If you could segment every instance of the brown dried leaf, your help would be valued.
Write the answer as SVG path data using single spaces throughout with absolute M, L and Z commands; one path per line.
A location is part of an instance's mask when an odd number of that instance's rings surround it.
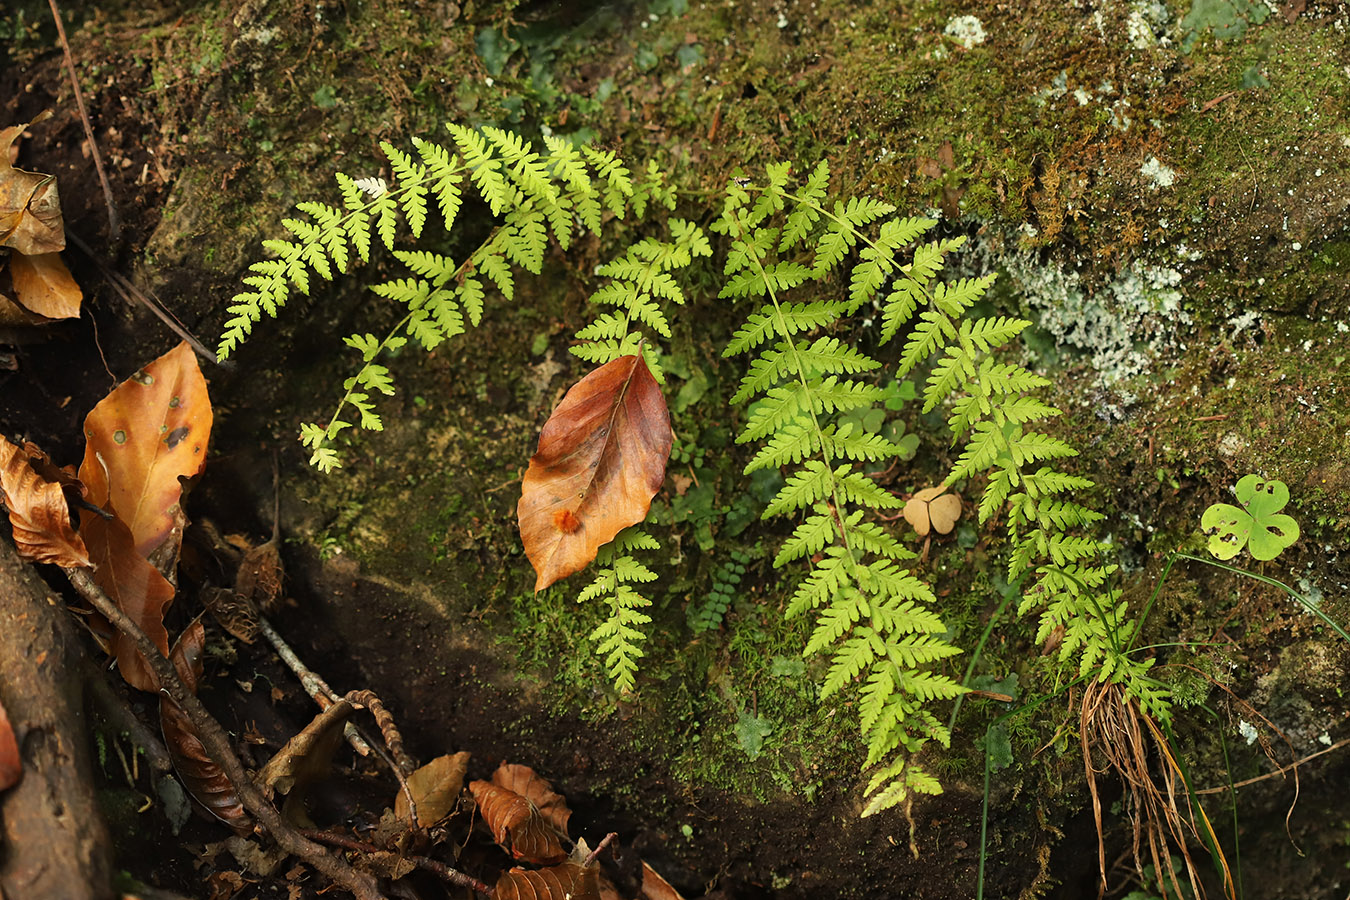
M 10 148 L 31 122 L 0 130 L 0 247 L 9 247 L 21 253 L 29 255 L 57 252 L 65 248 L 64 228 L 56 182 L 53 176 L 21 170 L 12 166 Z
M 470 753 L 462 751 L 454 754 L 440 756 L 415 771 L 406 778 L 417 808 L 417 827 L 428 828 L 447 816 L 455 808 L 463 785 Z M 400 789 L 395 798 L 395 814 L 403 821 L 411 821 L 406 794 Z
M 250 600 L 265 612 L 273 611 L 282 591 L 282 567 L 277 542 L 273 539 L 251 549 L 244 555 L 236 575 L 235 591 L 239 596 Z
M 257 637 L 261 628 L 257 610 L 252 603 L 242 599 L 231 589 L 207 587 L 203 589 L 201 594 L 204 605 L 220 625 L 233 636 L 250 645 Z
M 566 858 L 558 833 L 527 798 L 486 781 L 473 781 L 470 788 L 484 818 L 498 844 L 510 850 L 514 857 L 539 865 L 548 865 L 560 862 Z
M 180 478 L 193 478 L 203 468 L 212 422 L 212 411 L 206 385 L 190 347 L 184 341 L 118 386 L 94 408 L 85 420 L 86 450 L 79 477 L 88 488 L 90 501 L 120 517 L 130 528 L 138 554 L 146 557 L 166 539 L 174 524 L 173 508 L 181 498 Z
M 568 835 L 567 824 L 572 811 L 567 807 L 564 797 L 553 790 L 551 784 L 529 767 L 517 764 L 503 764 L 493 773 L 492 782 L 498 786 L 527 798 L 542 815 L 564 836 Z
M 59 254 L 54 252 L 30 256 L 16 252 L 10 256 L 9 269 L 15 301 L 28 310 L 49 319 L 77 318 L 80 314 L 82 293 Z
M 334 703 L 315 716 L 307 726 L 289 740 L 272 758 L 259 773 L 256 780 L 262 787 L 287 795 L 295 788 L 301 790 L 327 776 L 333 754 L 343 739 L 343 724 L 355 710 L 352 704 L 344 699 Z
M 522 496 L 518 505 L 518 522 L 525 550 L 537 574 L 536 592 L 585 567 L 620 530 L 643 520 L 663 479 L 673 439 L 665 399 L 641 355 L 623 356 L 593 371 L 570 389 L 546 423 L 524 479 Z
M 494 897 L 498 900 L 599 900 L 598 879 L 598 869 L 593 866 L 585 867 L 569 862 L 537 871 L 529 871 L 519 868 L 514 868 L 502 874 L 495 887 Z
M 952 530 L 962 511 L 962 505 L 959 496 L 952 494 L 943 494 L 929 503 L 929 515 L 935 530 L 941 534 L 949 534 Z
M 240 834 L 248 833 L 250 826 L 247 815 L 232 785 L 220 767 L 212 760 L 199 739 L 191 722 L 179 706 L 166 695 L 161 695 L 161 724 L 165 743 L 176 770 L 189 793 L 211 814 Z M 170 656 L 181 679 L 195 693 L 202 674 L 202 657 L 205 641 L 204 627 L 199 617 L 183 633 L 175 644 Z
M 934 530 L 941 534 L 947 534 L 951 532 L 962 510 L 961 500 L 956 494 L 944 494 L 946 489 L 943 485 L 921 490 L 915 493 L 904 507 L 903 516 L 915 529 L 916 533 L 921 537 L 926 537 Z
M 644 861 L 642 867 L 643 876 L 640 896 L 640 900 L 684 900 L 681 894 L 650 866 Z
M 4 706 L 0 702 L 0 791 L 4 791 L 18 782 L 22 772 L 22 763 L 15 736 Z
M 87 567 L 92 565 L 85 543 L 72 527 L 61 483 L 45 480 L 33 467 L 28 453 L 0 436 L 0 499 L 7 508 L 17 550 L 23 558 L 70 567 Z
M 169 650 L 168 634 L 164 624 L 164 612 L 175 596 L 175 589 L 151 563 L 137 553 L 130 529 L 119 519 L 107 520 L 86 510 L 81 510 L 81 532 L 94 567 L 93 579 L 116 604 L 136 622 L 165 656 Z M 156 692 L 159 688 L 158 680 L 132 640 L 118 631 L 112 635 L 111 644 L 120 672 L 128 683 L 141 690 Z

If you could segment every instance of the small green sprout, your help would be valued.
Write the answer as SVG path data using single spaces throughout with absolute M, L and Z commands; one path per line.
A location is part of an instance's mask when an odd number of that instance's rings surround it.
M 1209 534 L 1208 551 L 1219 560 L 1231 560 L 1246 544 L 1256 560 L 1270 560 L 1296 541 L 1300 534 L 1298 525 L 1292 517 L 1278 513 L 1289 501 L 1289 490 L 1282 481 L 1264 479 L 1250 473 L 1237 483 L 1235 493 L 1241 508 L 1222 503 L 1211 505 L 1202 516 L 1201 527 Z

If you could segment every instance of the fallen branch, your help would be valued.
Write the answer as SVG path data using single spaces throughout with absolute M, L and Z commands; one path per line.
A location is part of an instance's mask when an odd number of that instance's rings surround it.
M 422 856 L 407 856 L 406 859 L 418 867 L 431 872 L 449 883 L 468 888 L 489 897 L 493 896 L 493 889 L 485 884 L 438 861 Z M 306 837 L 316 841 L 358 852 L 369 853 L 383 852 L 380 847 L 341 835 L 328 832 L 312 830 L 305 830 L 300 832 Z
M 284 850 L 305 862 L 337 884 L 352 892 L 360 900 L 385 900 L 372 876 L 359 872 L 287 824 L 249 776 L 233 750 L 223 729 L 195 695 L 183 684 L 173 665 L 159 650 L 139 626 L 116 605 L 93 580 L 88 569 L 65 566 L 63 570 L 76 590 L 108 619 L 121 632 L 132 639 L 156 676 L 163 691 L 178 704 L 193 725 L 203 746 L 229 779 L 245 808 Z

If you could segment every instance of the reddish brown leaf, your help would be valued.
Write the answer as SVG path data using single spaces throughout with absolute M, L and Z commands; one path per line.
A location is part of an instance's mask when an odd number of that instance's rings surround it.
M 642 867 L 643 876 L 640 895 L 640 900 L 684 900 L 681 894 L 676 890 L 658 873 L 644 861 Z
M 85 510 L 81 510 L 81 530 L 89 555 L 95 566 L 93 578 L 111 599 L 138 624 L 164 655 L 168 655 L 168 634 L 163 621 L 165 610 L 174 598 L 175 589 L 153 565 L 137 553 L 131 533 L 126 524 L 119 519 L 107 520 Z M 117 658 L 119 669 L 129 684 L 141 690 L 156 692 L 159 687 L 156 677 L 130 638 L 117 632 L 112 635 L 112 651 Z
M 205 808 L 222 822 L 241 834 L 250 831 L 247 815 L 230 781 L 205 750 L 190 720 L 177 704 L 164 694 L 161 698 L 161 722 L 164 740 L 175 768 L 189 793 Z M 170 655 L 181 679 L 195 692 L 202 674 L 202 656 L 205 638 L 202 622 L 199 617 L 180 636 Z
M 557 832 L 527 798 L 486 781 L 475 781 L 470 784 L 470 789 L 488 826 L 499 844 L 510 851 L 514 857 L 539 865 L 548 865 L 560 862 L 566 858 Z
M 57 252 L 29 256 L 16 252 L 10 256 L 9 268 L 15 300 L 27 310 L 50 319 L 76 318 L 80 315 L 82 292 Z
M 425 828 L 432 826 L 453 811 L 463 788 L 469 753 L 462 751 L 455 754 L 441 756 L 414 771 L 407 779 L 417 810 L 418 826 Z M 395 814 L 402 820 L 410 820 L 408 801 L 401 789 L 395 797 Z
M 593 866 L 583 867 L 570 862 L 537 871 L 514 868 L 502 874 L 496 885 L 494 896 L 497 900 L 599 900 L 598 869 Z
M 117 515 L 129 526 L 137 553 L 146 557 L 165 540 L 174 526 L 173 508 L 181 498 L 180 477 L 190 478 L 202 471 L 213 417 L 205 381 L 191 349 L 184 341 L 117 387 L 95 407 L 85 420 L 86 450 L 79 477 L 88 488 L 90 502 Z
M 36 561 L 71 567 L 86 567 L 91 565 L 86 546 L 71 524 L 66 500 L 60 483 L 43 479 L 33 467 L 27 452 L 0 436 L 0 497 L 8 511 L 17 550 L 21 556 Z
M 0 131 L 0 246 L 9 247 L 23 254 L 39 254 L 59 251 L 65 248 L 64 228 L 56 182 L 53 176 L 21 170 L 12 166 L 10 148 L 30 123 L 24 123 Z
M 541 814 L 563 835 L 567 835 L 567 824 L 571 814 L 563 796 L 553 790 L 551 784 L 527 766 L 515 764 L 502 764 L 493 774 L 492 780 L 495 785 L 518 794 L 528 799 Z
M 537 575 L 536 592 L 587 566 L 598 550 L 624 528 L 642 521 L 662 483 L 673 439 L 665 399 L 641 355 L 621 357 L 597 369 L 571 388 L 549 418 L 524 478 L 517 516 L 524 547 Z
M 4 791 L 15 784 L 19 779 L 22 769 L 21 759 L 15 736 L 4 706 L 0 702 L 0 791 Z

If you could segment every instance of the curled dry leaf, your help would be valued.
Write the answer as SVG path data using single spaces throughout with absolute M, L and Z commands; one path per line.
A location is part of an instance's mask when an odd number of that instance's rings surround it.
M 495 785 L 523 796 L 564 836 L 568 835 L 567 825 L 572 811 L 567 807 L 564 797 L 553 790 L 551 784 L 536 773 L 532 768 L 517 764 L 502 764 L 493 774 L 492 780 Z
M 407 779 L 417 810 L 417 827 L 428 828 L 440 821 L 453 811 L 463 788 L 467 765 L 470 756 L 468 752 L 462 751 L 454 754 L 441 756 L 414 771 Z M 408 801 L 401 789 L 395 797 L 395 815 L 404 822 L 410 820 Z
M 11 147 L 31 122 L 0 130 L 0 247 L 8 247 L 27 255 L 57 252 L 65 248 L 64 227 L 56 181 L 53 176 L 13 168 L 10 152 Z
M 259 609 L 268 613 L 274 611 L 281 596 L 282 588 L 282 566 L 277 543 L 275 538 L 247 551 L 242 559 L 236 576 L 235 591 L 238 596 L 252 602 Z
M 247 815 L 233 786 L 221 768 L 210 758 L 189 719 L 177 704 L 165 694 L 161 696 L 161 723 L 165 744 L 178 774 L 190 794 L 211 814 L 240 834 L 248 833 L 250 826 Z M 204 627 L 199 617 L 183 633 L 173 647 L 170 657 L 185 685 L 195 693 L 203 672 L 202 659 L 205 643 Z
M 91 565 L 87 548 L 71 525 L 68 508 L 61 483 L 44 479 L 32 466 L 28 452 L 0 437 L 0 498 L 7 509 L 17 551 L 26 559 L 68 567 L 87 567 Z
M 558 833 L 549 822 L 527 798 L 487 781 L 475 781 L 470 784 L 470 789 L 497 843 L 510 850 L 514 857 L 539 865 L 549 865 L 560 862 L 566 858 Z
M 962 511 L 961 499 L 955 494 L 946 494 L 943 485 L 916 492 L 903 509 L 904 518 L 913 526 L 920 537 L 927 537 L 932 530 L 944 535 L 951 532 Z
M 494 894 L 495 900 L 599 900 L 598 870 L 595 866 L 585 867 L 570 862 L 537 871 L 529 871 L 519 868 L 514 868 L 502 874 L 497 883 Z
M 307 726 L 291 738 L 272 758 L 258 774 L 255 780 L 266 790 L 289 795 L 293 789 L 302 790 L 328 776 L 332 756 L 343 739 L 343 725 L 355 709 L 349 701 L 340 699 L 315 716 Z
M 683 896 L 649 865 L 644 861 L 642 865 L 643 877 L 640 896 L 641 900 L 684 900 Z
M 93 579 L 115 603 L 133 619 L 164 654 L 168 656 L 168 633 L 164 623 L 164 611 L 174 598 L 176 590 L 151 563 L 137 553 L 130 530 L 120 519 L 105 520 L 83 509 L 81 531 L 94 566 Z M 158 680 L 132 639 L 117 631 L 111 637 L 111 647 L 121 673 L 127 682 L 137 689 L 153 692 L 159 691 Z
M 54 252 L 30 256 L 15 252 L 10 257 L 8 269 L 15 301 L 26 310 L 49 319 L 75 318 L 80 315 L 82 293 L 59 254 Z
M 22 771 L 22 763 L 15 736 L 4 706 L 0 702 L 0 792 L 5 790 L 17 783 Z
M 570 389 L 544 426 L 537 450 L 524 477 L 522 496 L 518 505 L 518 520 L 524 548 L 537 574 L 536 592 L 585 567 L 620 530 L 645 519 L 652 498 L 661 486 L 673 439 L 666 401 L 641 355 L 623 356 L 593 371 Z

